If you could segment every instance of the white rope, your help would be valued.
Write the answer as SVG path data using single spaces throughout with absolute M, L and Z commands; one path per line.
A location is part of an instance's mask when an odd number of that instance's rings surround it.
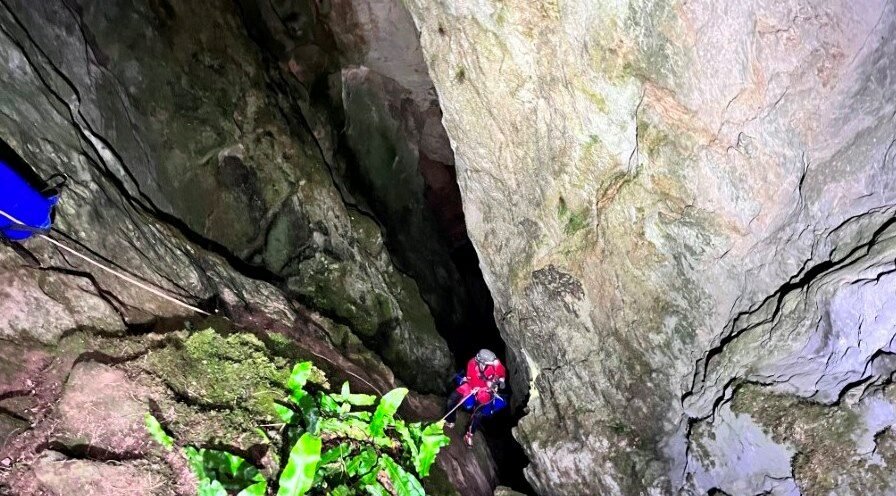
M 344 372 L 354 377 L 367 385 L 375 391 L 381 396 L 385 395 L 381 390 L 368 381 L 362 377 L 352 372 L 346 368 Z M 339 370 L 340 366 L 332 360 L 309 349 L 307 351 L 313 355 L 319 358 L 328 362 Z
M 458 402 L 454 407 L 439 420 L 439 422 L 443 421 L 462 405 L 463 405 L 466 400 L 478 392 L 478 388 L 472 391 Z
M 148 286 L 126 275 L 99 263 L 71 248 L 41 233 L 35 233 L 36 236 L 46 240 L 61 249 L 103 270 L 153 294 L 183 307 L 204 315 L 210 316 L 211 314 L 196 307 L 183 302 L 172 297 L 154 288 Z M 381 390 L 365 379 L 349 370 L 345 370 L 346 373 L 356 378 L 370 387 L 375 391 L 382 396 L 383 394 Z M 12 222 L 18 225 L 24 226 L 25 224 L 2 210 L 0 210 L 0 214 Z M 340 368 L 335 362 L 324 356 L 309 350 L 313 355 L 330 363 L 336 367 Z
M 34 234 L 61 249 L 108 273 L 120 278 L 129 283 L 177 305 L 207 316 L 211 316 L 210 313 L 196 307 L 183 302 L 164 293 L 160 290 L 153 288 L 122 273 L 93 260 L 90 258 L 46 235 L 39 233 Z M 346 369 L 345 372 L 366 384 L 382 396 L 384 394 L 376 386 L 362 377 Z M 17 225 L 25 226 L 25 224 L 2 210 L 0 210 L 1 215 Z M 440 420 L 444 420 L 452 412 L 462 405 L 467 399 L 477 392 L 475 390 L 465 397 L 447 414 Z M 330 363 L 339 369 L 337 364 L 328 358 L 313 351 L 307 350 L 313 355 Z
M 175 304 L 193 311 L 211 317 L 210 313 L 181 301 L 166 294 L 162 291 L 149 286 L 123 273 L 95 261 L 90 258 L 44 234 L 38 233 L 34 234 L 59 248 L 77 257 L 102 270 L 146 291 Z M 0 210 L 0 214 L 12 222 L 21 226 L 27 225 L 2 210 Z

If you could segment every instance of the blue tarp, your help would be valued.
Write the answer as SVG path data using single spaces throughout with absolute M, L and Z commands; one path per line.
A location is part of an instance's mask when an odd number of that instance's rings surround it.
M 13 169 L 8 163 L 0 160 L 0 209 L 20 221 L 26 226 L 35 230 L 48 230 L 51 226 L 51 211 L 58 200 L 58 195 L 46 196 L 18 174 Z M 26 239 L 33 235 L 33 231 L 14 227 L 15 223 L 0 215 L 0 235 L 8 239 L 18 241 Z

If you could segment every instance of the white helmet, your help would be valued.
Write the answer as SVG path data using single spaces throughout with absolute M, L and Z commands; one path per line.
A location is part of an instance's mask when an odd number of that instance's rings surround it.
M 482 349 L 476 354 L 475 358 L 478 363 L 484 365 L 490 364 L 497 361 L 497 357 L 493 351 L 486 349 Z

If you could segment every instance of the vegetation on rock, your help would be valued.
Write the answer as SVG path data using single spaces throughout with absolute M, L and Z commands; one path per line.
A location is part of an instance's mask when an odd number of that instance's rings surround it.
M 443 432 L 443 422 L 426 424 L 406 422 L 395 415 L 409 390 L 399 387 L 380 397 L 352 392 L 346 382 L 338 393 L 325 391 L 326 377 L 309 361 L 297 363 L 285 379 L 281 397 L 272 406 L 273 413 L 281 420 L 282 455 L 285 460 L 281 471 L 266 478 L 264 472 L 239 456 L 223 451 L 184 446 L 182 450 L 199 482 L 199 494 L 204 496 L 236 494 L 240 496 L 326 494 L 349 496 L 358 494 L 408 496 L 426 495 L 419 479 L 427 477 L 439 451 L 450 442 Z M 147 429 L 153 438 L 168 450 L 177 444 L 154 416 L 146 414 Z

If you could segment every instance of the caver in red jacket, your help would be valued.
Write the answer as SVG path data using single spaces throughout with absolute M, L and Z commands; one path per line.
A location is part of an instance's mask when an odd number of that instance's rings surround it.
M 492 387 L 499 385 L 503 387 L 506 376 L 506 372 L 504 366 L 497 359 L 486 365 L 482 370 L 474 357 L 467 364 L 465 381 L 455 389 L 464 398 L 474 390 L 478 388 L 475 398 L 478 404 L 486 404 L 492 400 Z

